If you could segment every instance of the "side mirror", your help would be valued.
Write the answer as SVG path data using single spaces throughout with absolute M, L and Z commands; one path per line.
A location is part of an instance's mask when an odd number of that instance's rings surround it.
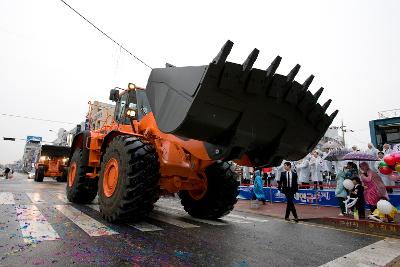
M 119 99 L 119 90 L 117 89 L 111 89 L 110 92 L 109 100 L 114 101 L 112 102 L 117 102 Z

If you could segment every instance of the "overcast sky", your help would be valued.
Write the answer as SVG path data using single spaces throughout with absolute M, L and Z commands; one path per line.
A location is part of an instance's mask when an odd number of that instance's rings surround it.
M 283 56 L 283 60 L 277 72 L 286 75 L 298 62 L 302 67 L 296 79 L 302 83 L 311 73 L 316 76 L 310 90 L 314 93 L 321 85 L 326 89 L 319 102 L 324 102 L 329 98 L 333 99 L 329 113 L 336 109 L 341 110 L 334 124 L 338 125 L 342 119 L 355 132 L 347 136 L 347 143 L 363 146 L 369 141 L 368 121 L 377 118 L 378 111 L 399 108 L 400 68 L 400 1 L 320 1 L 214 1 L 128 1 L 66 0 L 75 8 L 152 67 L 163 67 L 166 61 L 178 66 L 209 64 L 226 40 L 231 39 L 235 44 L 228 61 L 242 63 L 254 47 L 261 51 L 255 67 L 265 69 L 277 55 Z M 0 0 L 0 113 L 12 114 L 75 123 L 84 120 L 89 100 L 97 100 L 107 102 L 109 90 L 116 86 L 125 87 L 129 81 L 145 87 L 150 70 L 117 47 L 65 6 L 60 0 L 31 1 L 27 0 Z M 0 116 L 0 137 L 6 136 L 24 138 L 28 135 L 42 136 L 44 140 L 56 139 L 56 131 L 61 127 L 72 129 L 72 124 L 53 123 Z M 9 142 L 0 140 L 0 163 L 11 162 L 22 157 L 24 141 Z

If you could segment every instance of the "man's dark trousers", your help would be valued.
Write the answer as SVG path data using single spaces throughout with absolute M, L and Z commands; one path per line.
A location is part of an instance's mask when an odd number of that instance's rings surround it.
M 285 195 L 287 200 L 287 205 L 286 210 L 285 219 L 289 218 L 290 213 L 291 211 L 294 217 L 294 218 L 298 218 L 297 215 L 297 214 L 293 200 L 294 199 L 294 195 L 290 193 L 286 193 Z

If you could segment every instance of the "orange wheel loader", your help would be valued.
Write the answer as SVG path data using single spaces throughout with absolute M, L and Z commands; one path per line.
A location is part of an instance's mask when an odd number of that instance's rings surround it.
M 51 145 L 42 145 L 39 156 L 35 164 L 35 172 L 34 181 L 39 182 L 43 182 L 44 177 L 52 177 L 58 181 L 56 182 L 66 182 L 68 170 L 67 171 L 68 159 L 70 152 L 70 147 Z
M 161 194 L 168 193 L 178 193 L 184 208 L 191 216 L 208 219 L 216 219 L 229 213 L 237 202 L 238 184 L 236 175 L 230 162 L 234 161 L 241 165 L 252 166 L 277 166 L 283 159 L 297 160 L 307 155 L 322 137 L 338 112 L 329 116 L 325 113 L 331 101 L 321 105 L 316 102 L 322 92 L 322 88 L 314 94 L 307 90 L 313 78 L 312 74 L 302 85 L 294 80 L 300 66 L 296 65 L 287 76 L 275 73 L 281 60 L 279 55 L 265 71 L 252 67 L 259 53 L 258 49 L 253 50 L 243 64 L 237 64 L 226 61 L 234 43 L 228 41 L 210 65 L 190 67 L 176 67 L 169 65 L 165 68 L 152 69 L 146 89 L 131 84 L 121 92 L 115 89 L 110 91 L 110 100 L 116 102 L 114 122 L 94 131 L 85 131 L 75 136 L 72 146 L 66 192 L 69 200 L 76 203 L 89 203 L 98 195 L 101 215 L 109 222 L 140 219 L 150 212 Z

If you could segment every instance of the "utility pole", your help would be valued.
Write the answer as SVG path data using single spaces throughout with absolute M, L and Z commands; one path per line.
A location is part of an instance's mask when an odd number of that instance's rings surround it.
M 354 132 L 354 131 L 350 129 L 346 129 L 346 127 L 348 126 L 344 125 L 343 120 L 341 122 L 341 126 L 331 126 L 330 129 L 340 129 L 342 133 L 342 136 L 343 146 L 346 147 L 345 138 L 345 133 L 348 132 Z

